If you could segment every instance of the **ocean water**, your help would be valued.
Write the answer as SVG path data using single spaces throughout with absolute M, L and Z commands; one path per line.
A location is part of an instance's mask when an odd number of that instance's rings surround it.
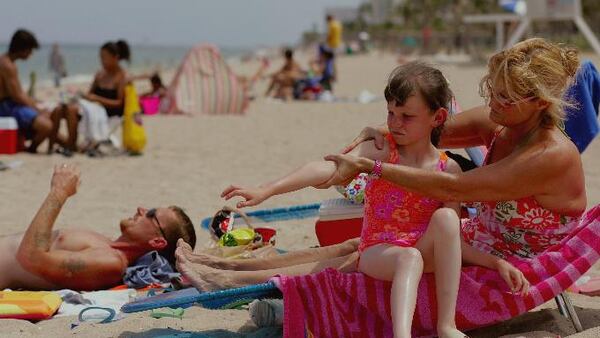
M 158 69 L 166 70 L 176 68 L 184 57 L 189 47 L 185 46 L 178 47 L 164 46 L 141 46 L 131 45 L 131 63 L 122 62 L 123 66 L 132 74 L 151 71 Z M 64 57 L 67 74 L 67 78 L 63 79 L 63 83 L 84 83 L 91 82 L 96 71 L 100 70 L 99 46 L 91 45 L 64 44 L 59 47 Z M 42 45 L 39 49 L 35 50 L 30 58 L 25 61 L 17 61 L 20 80 L 23 87 L 28 88 L 30 81 L 30 74 L 35 71 L 36 79 L 36 86 L 45 86 L 53 83 L 53 75 L 49 69 L 49 60 L 51 49 L 51 45 Z M 226 58 L 237 58 L 250 50 L 242 48 L 222 48 L 221 53 Z M 0 44 L 0 52 L 4 53 L 8 49 L 7 44 Z

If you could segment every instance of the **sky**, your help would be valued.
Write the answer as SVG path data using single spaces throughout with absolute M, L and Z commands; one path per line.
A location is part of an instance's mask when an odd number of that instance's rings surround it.
M 108 40 L 123 38 L 134 44 L 188 46 L 202 42 L 208 42 L 227 47 L 249 47 L 291 44 L 298 42 L 301 32 L 310 29 L 315 25 L 322 32 L 324 28 L 324 10 L 329 7 L 350 6 L 357 6 L 362 0 L 0 0 L 0 22 L 1 42 L 7 42 L 14 31 L 18 28 L 23 27 L 33 31 L 40 42 L 44 44 L 52 42 L 98 44 Z

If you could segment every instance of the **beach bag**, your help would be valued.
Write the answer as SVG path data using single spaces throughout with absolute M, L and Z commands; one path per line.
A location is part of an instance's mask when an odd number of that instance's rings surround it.
M 243 212 L 237 209 L 225 206 L 215 214 L 212 219 L 209 228 L 212 240 L 209 248 L 204 251 L 205 253 L 226 258 L 256 258 L 261 257 L 263 252 L 269 252 L 268 248 L 272 248 L 275 243 L 275 229 L 264 227 L 254 227 L 251 223 L 250 218 Z M 235 214 L 239 214 L 245 223 L 245 226 L 236 228 L 234 224 L 236 219 Z
M 137 93 L 134 86 L 132 84 L 128 84 L 125 88 L 125 103 L 123 121 L 123 147 L 129 152 L 133 154 L 141 154 L 146 144 L 146 136 L 145 131 L 142 125 L 141 115 L 142 115 Z

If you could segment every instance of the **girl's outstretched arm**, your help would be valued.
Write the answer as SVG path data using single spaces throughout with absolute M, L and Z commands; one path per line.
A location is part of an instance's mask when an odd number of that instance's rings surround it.
M 257 205 L 272 196 L 287 193 L 311 186 L 315 187 L 326 188 L 319 185 L 329 180 L 336 168 L 334 162 L 320 161 L 314 161 L 306 164 L 286 175 L 272 182 L 255 187 L 244 187 L 231 185 L 224 190 L 221 195 L 226 201 L 237 196 L 246 199 L 236 204 L 238 208 Z
M 222 192 L 221 197 L 227 200 L 237 196 L 246 199 L 236 204 L 238 208 L 257 205 L 272 196 L 287 193 L 309 187 L 314 187 L 320 189 L 328 188 L 332 185 L 327 183 L 336 171 L 336 163 L 329 161 L 314 161 L 306 164 L 286 175 L 269 183 L 262 184 L 257 187 L 244 187 L 235 185 L 231 185 Z M 370 142 L 363 142 L 360 146 L 353 150 L 354 155 L 374 159 L 385 160 L 388 156 L 390 148 L 386 145 L 383 150 L 377 149 L 372 141 Z

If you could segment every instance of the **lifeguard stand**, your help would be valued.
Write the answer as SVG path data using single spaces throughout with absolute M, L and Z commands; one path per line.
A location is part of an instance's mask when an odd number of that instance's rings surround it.
M 525 0 L 526 10 L 524 14 L 498 14 L 476 15 L 465 15 L 463 21 L 468 24 L 473 23 L 496 23 L 496 48 L 499 50 L 510 47 L 519 41 L 522 37 L 526 30 L 533 21 L 573 21 L 580 32 L 581 32 L 595 52 L 600 55 L 600 43 L 595 35 L 583 18 L 581 4 L 581 0 Z M 519 22 L 518 26 L 504 44 L 504 22 Z

